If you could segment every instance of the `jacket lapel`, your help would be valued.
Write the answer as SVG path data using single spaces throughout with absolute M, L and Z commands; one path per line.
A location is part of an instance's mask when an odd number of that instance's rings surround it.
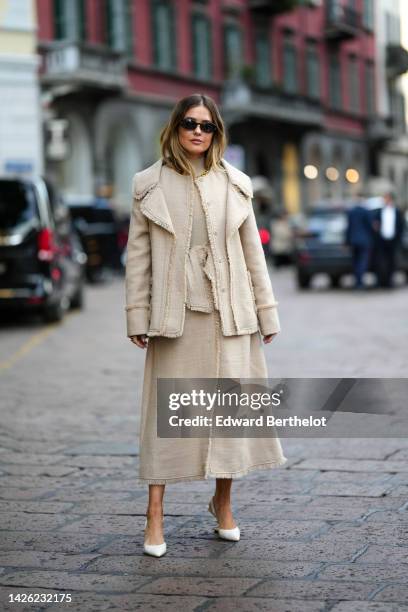
M 162 189 L 159 184 L 160 175 L 162 166 L 162 160 L 161 158 L 156 162 L 136 175 L 133 188 L 133 194 L 136 199 L 141 200 L 140 209 L 143 214 L 157 224 L 165 229 L 169 232 L 175 235 L 174 229 Z
M 133 185 L 133 194 L 136 199 L 141 201 L 140 209 L 143 214 L 154 222 L 173 234 L 175 233 L 171 218 L 164 195 L 159 183 L 161 170 L 163 161 L 161 157 L 157 162 L 140 172 L 136 174 Z M 223 158 L 221 162 L 228 176 L 227 202 L 226 209 L 226 236 L 227 240 L 237 230 L 249 214 L 253 193 L 250 179 Z
M 250 212 L 251 200 L 253 194 L 251 182 L 248 177 L 226 161 L 225 159 L 222 159 L 222 164 L 226 171 L 229 179 L 227 193 L 226 216 L 226 240 L 229 240 L 230 238 L 245 220 Z

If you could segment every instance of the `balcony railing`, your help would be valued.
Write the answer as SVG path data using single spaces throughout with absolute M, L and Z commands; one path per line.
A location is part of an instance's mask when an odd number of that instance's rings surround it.
M 345 5 L 339 0 L 333 0 L 328 2 L 326 9 L 326 37 L 334 40 L 339 39 L 351 38 L 357 36 L 361 30 L 362 26 L 362 14 L 351 7 Z
M 389 118 L 384 119 L 384 118 L 377 116 L 373 116 L 368 118 L 367 123 L 367 128 L 366 133 L 368 140 L 372 143 L 376 143 L 380 144 L 394 137 L 394 132 L 392 126 L 392 120 Z
M 249 8 L 255 12 L 272 15 L 281 13 L 289 11 L 295 9 L 303 3 L 299 0 L 249 0 Z
M 299 129 L 312 128 L 318 128 L 322 125 L 323 117 L 321 105 L 319 100 L 313 101 L 300 94 L 290 94 L 275 85 L 268 88 L 263 88 L 246 83 L 241 79 L 225 81 L 222 97 L 222 106 L 228 121 L 250 118 L 259 118 L 297 125 Z
M 126 67 L 122 54 L 103 47 L 97 47 L 72 41 L 60 41 L 40 46 L 40 50 L 43 57 L 43 65 L 42 80 L 46 82 L 64 82 L 68 79 L 72 83 L 92 85 L 103 88 L 122 87 L 126 85 Z

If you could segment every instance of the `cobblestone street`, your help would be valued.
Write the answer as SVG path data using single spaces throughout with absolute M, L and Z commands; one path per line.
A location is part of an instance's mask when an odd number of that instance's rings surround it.
M 143 532 L 148 488 L 138 482 L 138 414 L 145 353 L 126 339 L 123 278 L 117 278 L 105 285 L 87 287 L 86 309 L 70 313 L 62 324 L 46 326 L 32 318 L 2 322 L 0 350 L 1 399 L 0 452 L 0 610 L 73 610 L 83 612 L 109 610 L 157 610 L 309 612 L 408 612 L 408 439 L 281 439 L 288 462 L 282 468 L 255 472 L 233 483 L 233 510 L 242 533 L 239 544 L 218 540 L 213 532 L 214 520 L 206 509 L 214 484 L 207 481 L 167 485 L 165 497 L 165 533 L 168 553 L 160 560 L 142 554 Z M 265 348 L 270 377 L 406 377 L 408 360 L 407 286 L 388 293 L 377 291 L 356 294 L 346 289 L 297 292 L 291 270 L 273 271 L 273 285 L 279 303 L 282 333 Z M 72 593 L 72 603 L 9 603 L 11 593 Z

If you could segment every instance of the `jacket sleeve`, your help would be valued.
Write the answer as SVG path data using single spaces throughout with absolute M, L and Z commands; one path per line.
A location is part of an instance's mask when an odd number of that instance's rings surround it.
M 152 269 L 151 264 L 151 249 L 148 219 L 143 214 L 140 209 L 140 201 L 135 196 L 135 186 L 137 175 L 135 175 L 132 182 L 132 196 L 133 200 L 129 226 L 125 272 L 126 314 L 127 336 L 147 334 L 150 320 L 150 294 Z
M 247 267 L 250 273 L 253 286 L 259 325 L 262 335 L 267 335 L 277 333 L 281 330 L 277 308 L 278 303 L 275 298 L 269 274 L 263 249 L 251 200 L 249 203 L 250 211 L 247 217 L 239 229 Z

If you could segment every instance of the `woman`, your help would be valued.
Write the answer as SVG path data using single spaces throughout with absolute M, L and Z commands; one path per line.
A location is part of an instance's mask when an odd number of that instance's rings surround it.
M 140 436 L 140 479 L 149 484 L 149 498 L 146 516 L 144 552 L 159 557 L 167 550 L 163 535 L 163 497 L 166 483 L 211 478 L 216 478 L 216 488 L 208 508 L 218 521 L 217 533 L 222 539 L 239 540 L 240 532 L 231 512 L 231 478 L 242 476 L 252 470 L 275 467 L 287 461 L 277 438 L 166 438 L 157 436 L 157 378 L 267 378 L 268 374 L 262 343 L 270 343 L 280 329 L 275 300 L 252 206 L 252 188 L 250 178 L 222 158 L 226 145 L 225 128 L 217 106 L 209 96 L 195 94 L 178 101 L 160 136 L 162 157 L 150 167 L 134 175 L 132 186 L 133 202 L 127 249 L 126 286 L 127 335 L 136 346 L 147 349 L 143 383 Z

